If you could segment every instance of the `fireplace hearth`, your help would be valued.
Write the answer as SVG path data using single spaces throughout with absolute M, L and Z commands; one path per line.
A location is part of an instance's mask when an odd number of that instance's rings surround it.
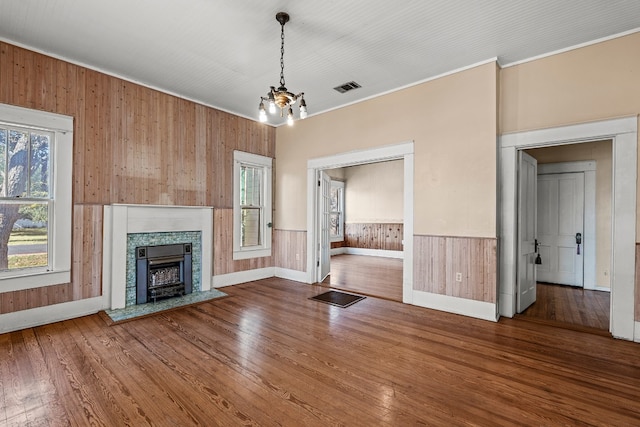
M 173 244 L 136 247 L 136 304 L 144 304 L 148 302 L 192 293 L 192 243 L 183 244 Z

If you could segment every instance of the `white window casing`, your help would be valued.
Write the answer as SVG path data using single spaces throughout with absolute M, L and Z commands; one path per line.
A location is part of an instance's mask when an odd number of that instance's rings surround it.
M 0 123 L 51 132 L 53 136 L 50 147 L 51 165 L 50 192 L 53 196 L 49 203 L 50 211 L 48 250 L 50 257 L 49 267 L 41 269 L 35 268 L 5 271 L 0 274 L 0 292 L 7 292 L 41 287 L 67 283 L 71 282 L 72 200 L 73 140 L 73 117 L 3 104 L 0 104 Z
M 237 260 L 271 256 L 272 216 L 272 158 L 235 150 L 234 155 L 234 172 L 233 184 L 234 188 L 233 203 L 233 259 Z M 252 202 L 247 205 L 241 205 L 241 172 L 243 168 L 247 171 L 259 172 L 259 186 L 251 187 L 254 191 L 259 189 L 259 194 L 251 193 L 251 197 L 246 196 L 246 189 L 244 199 L 251 199 Z M 245 231 L 245 241 L 250 240 L 256 243 L 251 245 L 243 245 L 242 210 L 249 212 L 254 216 L 259 218 L 259 224 L 249 231 Z M 247 233 L 252 233 L 248 238 Z M 255 184 L 256 180 L 250 181 Z

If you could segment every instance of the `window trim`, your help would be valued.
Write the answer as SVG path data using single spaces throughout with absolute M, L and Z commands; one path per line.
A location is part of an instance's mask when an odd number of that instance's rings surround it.
M 234 150 L 233 187 L 234 191 L 233 200 L 233 260 L 240 260 L 245 259 L 271 256 L 272 224 L 272 158 L 250 153 Z M 241 232 L 240 181 L 240 173 L 242 164 L 255 167 L 261 167 L 264 171 L 264 178 L 262 184 L 262 190 L 264 198 L 264 211 L 263 219 L 260 225 L 260 230 L 261 234 L 264 238 L 261 245 L 248 247 L 241 247 Z
M 0 104 L 0 121 L 9 125 L 15 125 L 35 129 L 43 129 L 54 133 L 54 139 L 52 143 L 53 160 L 51 166 L 51 174 L 52 190 L 54 197 L 51 203 L 53 211 L 53 221 L 49 224 L 51 240 L 50 245 L 51 271 L 33 270 L 26 269 L 17 271 L 14 275 L 0 277 L 0 292 L 6 292 L 36 288 L 67 283 L 71 283 L 72 195 L 73 146 L 73 117 L 4 104 Z
M 339 209 L 338 211 L 331 211 L 330 214 L 339 213 L 340 215 L 340 222 L 339 226 L 340 234 L 336 235 L 330 235 L 330 242 L 341 242 L 345 240 L 344 232 L 345 230 L 345 182 L 331 179 L 331 188 L 342 188 L 340 200 L 338 201 Z

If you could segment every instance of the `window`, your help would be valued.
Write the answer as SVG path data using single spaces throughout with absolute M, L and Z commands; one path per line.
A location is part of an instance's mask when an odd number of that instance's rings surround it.
M 71 194 L 73 119 L 65 116 L 0 104 L 0 291 L 19 290 L 70 282 L 71 246 Z
M 239 151 L 234 151 L 234 250 L 233 259 L 242 259 L 271 256 L 271 204 L 272 162 L 271 158 Z
M 332 242 L 340 241 L 344 241 L 344 189 L 345 187 L 344 182 L 331 180 L 331 184 L 330 203 L 331 204 L 330 211 L 330 238 Z

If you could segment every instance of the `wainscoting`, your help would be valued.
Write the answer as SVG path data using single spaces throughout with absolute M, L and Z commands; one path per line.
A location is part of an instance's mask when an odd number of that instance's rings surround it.
M 403 223 L 347 223 L 345 226 L 345 236 L 344 247 L 384 250 L 401 251 L 403 250 L 402 242 L 403 238 Z
M 497 270 L 496 239 L 492 238 L 452 237 L 414 235 L 414 290 L 492 303 L 496 303 L 496 274 Z M 460 281 L 456 281 L 456 273 L 460 273 Z
M 275 266 L 281 268 L 305 272 L 307 259 L 306 250 L 306 231 L 282 230 L 274 230 L 273 237 L 274 248 L 273 252 L 275 259 Z

